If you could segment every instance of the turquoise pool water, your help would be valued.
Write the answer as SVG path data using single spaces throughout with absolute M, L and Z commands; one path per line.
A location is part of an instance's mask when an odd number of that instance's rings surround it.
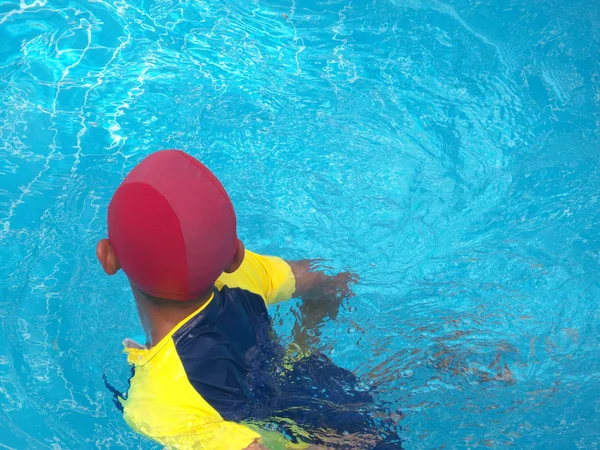
M 0 1 L 0 443 L 3 448 L 155 448 L 126 428 L 101 377 L 124 389 L 129 370 L 121 353 L 121 339 L 141 333 L 125 278 L 105 278 L 94 257 L 94 245 L 106 233 L 106 203 L 125 173 L 147 154 L 162 148 L 182 148 L 202 160 L 222 179 L 237 208 L 241 235 L 249 248 L 290 258 L 323 257 L 333 271 L 349 267 L 361 276 L 355 296 L 344 304 L 338 316 L 314 329 L 314 345 L 379 389 L 380 403 L 403 411 L 402 434 L 407 448 L 597 448 L 600 443 L 600 174 L 600 4 L 592 0 L 455 1 L 383 0 L 211 1 Z M 272 309 L 278 331 L 288 337 L 299 316 L 297 301 Z

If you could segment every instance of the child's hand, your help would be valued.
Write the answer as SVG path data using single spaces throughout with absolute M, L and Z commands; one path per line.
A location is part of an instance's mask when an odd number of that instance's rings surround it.
M 335 294 L 343 299 L 352 297 L 355 295 L 353 291 L 351 286 L 359 281 L 359 277 L 356 273 L 350 272 L 342 272 L 334 276 L 329 279 L 330 287 L 332 293 L 335 292 Z
M 330 276 L 318 270 L 318 266 L 319 260 L 302 260 L 296 261 L 288 262 L 294 274 L 296 281 L 296 287 L 295 296 L 305 299 L 325 299 L 337 297 L 341 299 L 350 297 L 354 295 L 351 289 L 350 285 L 359 281 L 359 276 L 351 272 L 343 272 L 333 276 Z
M 296 291 L 295 296 L 302 298 L 302 303 L 299 308 L 301 315 L 301 322 L 294 327 L 294 342 L 303 352 L 312 347 L 311 342 L 318 333 L 316 329 L 326 317 L 336 320 L 339 307 L 342 301 L 353 296 L 352 285 L 359 281 L 359 276 L 351 272 L 343 272 L 333 276 L 328 275 L 318 270 L 318 260 L 303 260 L 299 261 L 289 262 L 296 279 Z

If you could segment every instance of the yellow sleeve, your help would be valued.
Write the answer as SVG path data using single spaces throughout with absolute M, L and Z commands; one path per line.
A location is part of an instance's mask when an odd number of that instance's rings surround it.
M 136 367 L 135 374 L 131 380 L 127 398 L 121 401 L 125 420 L 133 430 L 152 439 L 169 449 L 194 450 L 242 450 L 261 438 L 260 434 L 244 425 L 224 420 L 220 414 L 197 392 L 189 382 L 172 340 L 170 340 L 156 356 L 143 365 Z
M 260 295 L 265 299 L 266 303 L 271 304 L 290 299 L 294 294 L 296 287 L 295 279 L 291 267 L 282 259 L 278 257 L 260 255 L 246 250 L 244 260 L 239 268 L 235 272 L 230 274 L 225 273 L 216 281 L 217 289 L 226 286 L 233 288 L 239 287 Z

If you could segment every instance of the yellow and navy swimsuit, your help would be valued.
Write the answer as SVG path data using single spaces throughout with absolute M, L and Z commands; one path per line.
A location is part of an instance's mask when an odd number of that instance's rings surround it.
M 338 433 L 373 432 L 378 426 L 368 413 L 373 397 L 360 384 L 353 374 L 336 366 L 324 355 L 312 355 L 290 365 L 283 348 L 273 337 L 267 305 L 289 299 L 295 291 L 295 280 L 289 265 L 279 258 L 263 256 L 248 251 L 241 266 L 234 274 L 223 274 L 218 280 L 212 297 L 199 309 L 181 322 L 151 350 L 126 339 L 125 351 L 134 370 L 128 392 L 118 396 L 118 403 L 128 424 L 135 430 L 169 448 L 223 450 L 242 450 L 259 439 L 272 450 L 301 448 L 324 442 L 319 436 L 333 430 Z M 384 439 L 375 448 L 400 448 L 399 441 Z M 399 442 L 383 447 L 382 442 Z

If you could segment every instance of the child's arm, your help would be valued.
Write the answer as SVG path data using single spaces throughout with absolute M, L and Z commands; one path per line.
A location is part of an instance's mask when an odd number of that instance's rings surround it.
M 311 310 L 317 307 L 322 310 L 326 310 L 324 315 L 334 315 L 342 299 L 353 295 L 349 285 L 357 281 L 357 276 L 348 272 L 343 272 L 333 276 L 329 276 L 318 270 L 317 260 L 286 261 L 277 257 L 260 255 L 246 250 L 244 259 L 238 270 L 231 274 L 225 273 L 218 279 L 216 284 L 219 288 L 223 285 L 231 287 L 240 287 L 259 294 L 265 299 L 266 303 L 271 304 L 287 300 L 293 297 L 301 297 L 304 304 L 309 305 Z

